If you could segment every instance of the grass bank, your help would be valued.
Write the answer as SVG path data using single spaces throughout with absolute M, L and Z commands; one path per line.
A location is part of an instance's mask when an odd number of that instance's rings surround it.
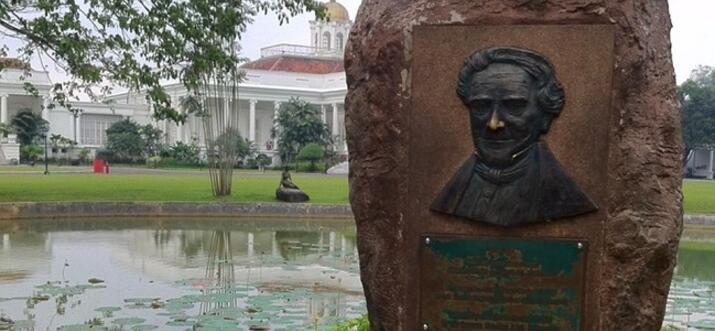
M 211 194 L 206 170 L 195 169 L 171 170 L 156 170 L 137 167 L 114 167 L 111 175 L 91 175 L 88 167 L 50 167 L 52 174 L 48 176 L 40 175 L 45 168 L 39 167 L 17 166 L 15 167 L 0 167 L 0 202 L 92 201 L 169 201 L 186 202 L 217 201 Z M 235 173 L 234 194 L 225 200 L 235 202 L 266 202 L 275 201 L 274 193 L 280 179 L 280 171 L 259 172 L 242 170 Z M 294 181 L 311 196 L 311 202 L 325 204 L 348 204 L 348 185 L 346 176 L 328 176 L 317 174 L 292 173 Z M 715 181 L 685 180 L 683 186 L 685 212 L 689 214 L 715 214 Z
M 715 214 L 715 181 L 693 180 L 685 180 L 683 183 L 683 188 L 684 200 L 683 204 L 685 212 L 691 214 Z
M 53 174 L 48 176 L 36 175 L 6 175 L 0 177 L 0 202 L 96 201 L 166 201 L 185 202 L 218 201 L 212 196 L 208 177 L 199 175 L 175 175 L 169 174 L 153 175 L 75 175 Z M 311 203 L 330 204 L 348 204 L 348 187 L 347 178 L 343 176 L 334 176 L 293 174 L 293 181 L 311 197 Z M 275 192 L 280 180 L 280 175 L 258 175 L 253 176 L 249 173 L 240 173 L 234 177 L 233 195 L 222 200 L 233 202 L 266 202 L 275 201 Z

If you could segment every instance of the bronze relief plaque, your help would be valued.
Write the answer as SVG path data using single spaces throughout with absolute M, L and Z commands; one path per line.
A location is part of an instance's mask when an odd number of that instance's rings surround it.
M 591 199 L 569 176 L 541 139 L 549 130 L 553 121 L 562 113 L 567 95 L 557 78 L 555 68 L 545 56 L 531 50 L 512 47 L 492 47 L 477 50 L 467 58 L 458 76 L 456 92 L 468 112 L 474 153 L 467 159 L 432 203 L 432 211 L 496 225 L 509 226 L 540 222 L 576 216 L 596 211 L 598 207 Z
M 542 330 L 557 331 L 580 330 L 582 325 L 583 295 L 585 268 L 586 243 L 582 241 L 557 239 L 549 240 L 535 240 L 446 236 L 424 236 L 422 240 L 421 257 L 420 320 L 425 330 Z

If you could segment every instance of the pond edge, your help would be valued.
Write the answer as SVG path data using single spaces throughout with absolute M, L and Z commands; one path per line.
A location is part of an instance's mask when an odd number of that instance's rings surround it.
M 0 203 L 0 220 L 36 219 L 41 218 L 94 217 L 113 217 L 130 216 L 145 217 L 149 216 L 160 217 L 175 217 L 190 216 L 213 217 L 250 216 L 312 218 L 354 218 L 350 205 L 335 205 L 319 204 L 267 202 L 253 203 L 203 203 L 181 202 L 22 202 L 20 203 Z
M 325 218 L 354 218 L 350 205 L 268 202 L 246 203 L 205 203 L 183 202 L 16 202 L 14 203 L 0 203 L 0 220 L 36 219 L 41 218 L 95 217 L 149 216 L 164 217 L 198 216 L 203 217 L 259 216 L 274 217 Z M 715 215 L 691 214 L 684 214 L 683 219 L 685 225 L 694 225 L 715 226 Z

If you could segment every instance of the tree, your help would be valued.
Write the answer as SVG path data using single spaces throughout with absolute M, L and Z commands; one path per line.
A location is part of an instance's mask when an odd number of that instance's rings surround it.
M 284 163 L 288 163 L 292 162 L 299 151 L 305 146 L 311 143 L 315 143 L 321 146 L 329 146 L 332 142 L 328 126 L 321 121 L 319 111 L 305 101 L 293 97 L 289 102 L 281 105 L 278 116 L 275 120 L 275 126 L 272 134 L 278 138 L 278 146 L 281 158 Z
M 52 89 L 54 102 L 74 112 L 80 111 L 72 107 L 71 100 L 80 91 L 95 97 L 111 92 L 113 84 L 134 91 L 145 91 L 156 118 L 183 121 L 186 115 L 175 111 L 166 90 L 161 85 L 161 80 L 178 80 L 190 90 L 195 90 L 202 82 L 203 76 L 208 72 L 233 70 L 240 61 L 231 42 L 237 41 L 256 15 L 270 12 L 277 13 L 280 25 L 290 18 L 305 11 L 313 11 L 321 19 L 324 15 L 324 8 L 317 0 L 188 0 L 184 1 L 166 0 L 45 0 L 39 1 L 7 0 L 0 2 L 0 35 L 22 41 L 22 45 L 14 50 L 25 63 L 37 55 L 44 61 L 53 62 L 71 78 L 69 82 L 56 83 Z M 7 45 L 1 45 L 0 58 L 7 50 Z M 36 94 L 34 87 L 28 83 L 25 87 Z
M 254 159 L 256 165 L 261 172 L 265 172 L 265 167 L 271 164 L 272 161 L 270 157 L 263 153 L 259 153 Z
M 11 123 L 17 135 L 17 138 L 21 145 L 29 145 L 34 143 L 36 138 L 42 137 L 49 125 L 49 123 L 43 119 L 40 115 L 33 112 L 29 109 L 21 109 L 12 120 Z
M 151 125 L 145 125 L 141 126 L 139 132 L 142 138 L 144 145 L 144 152 L 146 156 L 155 156 L 159 154 L 161 147 L 161 140 L 163 136 L 163 132 L 159 129 L 154 127 Z
M 27 144 L 21 146 L 20 151 L 20 156 L 21 160 L 29 161 L 32 166 L 34 166 L 36 161 L 38 157 L 42 155 L 43 149 L 39 145 L 35 144 Z
M 200 155 L 200 148 L 193 141 L 189 143 L 184 143 L 179 141 L 173 146 L 167 147 L 165 146 L 160 153 L 159 157 L 172 159 L 176 162 L 181 165 L 188 165 L 195 166 L 201 164 Z
M 682 105 L 682 122 L 684 146 L 684 160 L 689 155 L 691 150 L 695 148 L 707 146 L 715 146 L 715 68 L 705 66 L 701 66 L 692 72 L 691 77 L 678 87 L 678 93 L 680 101 Z
M 317 169 L 315 162 L 322 160 L 325 154 L 323 147 L 315 143 L 310 143 L 301 149 L 298 155 L 297 154 L 297 159 L 303 161 L 310 161 L 311 165 L 309 171 L 316 171 Z
M 11 125 L 7 123 L 0 123 L 0 138 L 3 137 L 4 137 L 15 132 L 14 127 Z
M 111 151 L 117 159 L 129 161 L 136 161 L 158 153 L 158 140 L 161 136 L 161 131 L 148 125 L 142 126 L 128 118 L 114 123 L 106 130 L 107 138 L 107 149 Z

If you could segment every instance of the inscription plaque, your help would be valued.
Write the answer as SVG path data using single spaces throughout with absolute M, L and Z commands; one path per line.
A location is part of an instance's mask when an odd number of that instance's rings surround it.
M 420 300 L 420 318 L 425 330 L 529 330 L 550 331 L 577 330 L 581 329 L 586 243 L 574 240 L 536 240 L 426 236 L 422 238 Z

